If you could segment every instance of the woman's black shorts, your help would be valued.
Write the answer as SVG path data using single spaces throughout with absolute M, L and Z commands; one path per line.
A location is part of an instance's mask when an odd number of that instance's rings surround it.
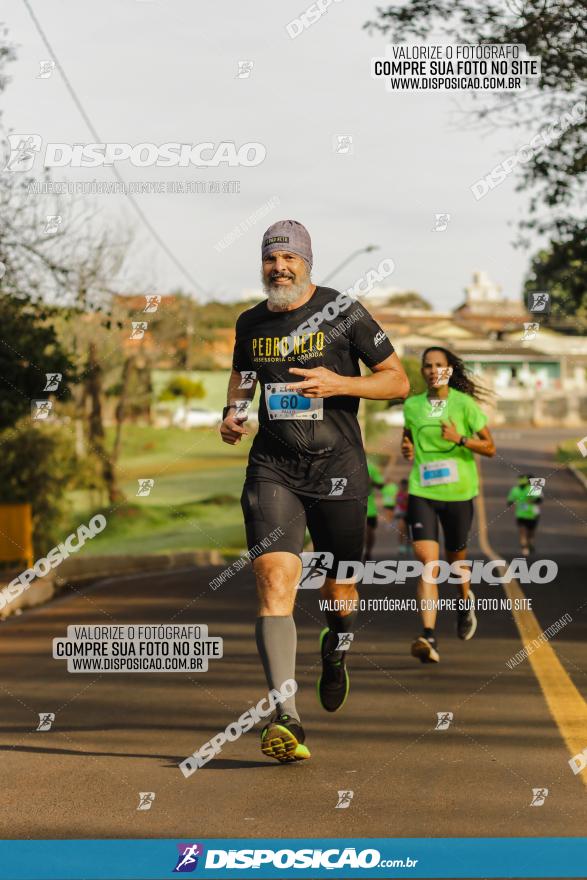
M 474 514 L 474 505 L 472 499 L 461 501 L 439 501 L 409 494 L 407 519 L 412 541 L 429 540 L 439 542 L 439 523 L 444 533 L 445 548 L 448 551 L 455 552 L 466 548 Z

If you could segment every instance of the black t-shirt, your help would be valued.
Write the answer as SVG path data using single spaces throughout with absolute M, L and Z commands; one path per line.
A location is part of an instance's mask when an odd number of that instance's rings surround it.
M 346 396 L 327 397 L 317 402 L 288 393 L 278 384 L 302 382 L 304 377 L 289 373 L 289 367 L 312 368 L 322 366 L 341 375 L 360 376 L 359 359 L 371 368 L 389 357 L 395 351 L 385 333 L 362 305 L 345 294 L 329 288 L 317 287 L 310 300 L 295 310 L 283 312 L 269 311 L 266 300 L 240 315 L 237 321 L 233 368 L 242 374 L 244 388 L 254 374 L 260 385 L 259 430 L 250 450 L 247 479 L 278 482 L 301 494 L 322 499 L 343 500 L 366 497 L 370 489 L 365 456 L 357 417 L 359 398 Z M 319 319 L 308 326 L 307 321 L 317 314 Z

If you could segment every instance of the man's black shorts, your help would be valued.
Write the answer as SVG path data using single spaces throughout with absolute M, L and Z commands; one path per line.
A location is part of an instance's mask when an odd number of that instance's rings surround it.
M 444 533 L 445 550 L 455 552 L 466 548 L 474 512 L 473 499 L 462 501 L 440 501 L 421 497 L 410 494 L 406 518 L 413 541 L 427 540 L 439 542 L 439 523 Z
M 331 500 L 317 499 L 301 495 L 282 485 L 274 482 L 257 481 L 244 484 L 241 501 L 245 522 L 248 549 L 255 557 L 272 552 L 290 552 L 298 556 L 303 550 L 306 526 L 310 534 L 315 552 L 331 552 L 334 558 L 332 565 L 327 569 L 330 576 L 340 561 L 361 561 L 363 551 L 367 499 Z
M 518 525 L 525 528 L 529 531 L 535 531 L 538 524 L 539 517 L 533 519 L 517 518 L 516 521 Z

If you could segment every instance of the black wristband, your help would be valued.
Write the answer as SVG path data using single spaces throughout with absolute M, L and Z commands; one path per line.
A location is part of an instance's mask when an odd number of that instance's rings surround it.
M 228 414 L 231 409 L 235 409 L 237 408 L 233 405 L 228 405 L 223 408 L 222 415 L 223 422 L 226 418 Z
M 465 446 L 466 442 L 469 438 L 467 436 L 463 435 L 461 437 L 458 445 L 461 446 Z

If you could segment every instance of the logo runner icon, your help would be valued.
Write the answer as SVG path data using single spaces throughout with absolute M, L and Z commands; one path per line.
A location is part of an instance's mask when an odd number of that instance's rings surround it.
M 327 572 L 333 563 L 334 557 L 331 552 L 304 552 L 301 554 L 302 568 L 302 572 L 298 586 L 298 589 L 318 589 L 324 584 Z
M 534 339 L 539 331 L 540 327 L 540 324 L 536 322 L 528 323 L 530 322 L 524 322 L 524 332 L 521 341 L 529 341 Z
M 341 632 L 337 634 L 338 636 L 338 642 L 336 647 L 336 651 L 347 651 L 350 649 L 352 641 L 354 640 L 354 633 Z
M 435 730 L 445 730 L 449 728 L 454 716 L 452 712 L 437 712 L 437 722 Z
M 435 218 L 434 225 L 432 231 L 435 232 L 439 232 L 446 231 L 451 217 L 450 213 L 436 213 Z
M 336 808 L 341 809 L 349 808 L 352 799 L 354 795 L 353 790 L 338 790 L 338 803 L 336 804 Z
M 33 167 L 36 156 L 42 145 L 42 138 L 38 135 L 9 135 L 8 138 L 10 149 L 10 155 L 3 170 L 4 171 L 20 173 L 18 172 L 30 171 Z
M 179 853 L 177 863 L 173 871 L 178 873 L 193 872 L 197 866 L 199 858 L 203 855 L 204 850 L 202 845 L 198 843 L 184 843 L 176 845 Z
M 333 140 L 333 144 L 334 152 L 340 155 L 353 155 L 353 137 L 350 135 L 337 135 Z
M 233 416 L 235 420 L 244 421 L 248 418 L 248 412 L 251 404 L 251 400 L 247 399 L 242 399 L 234 402 L 235 409 L 234 416 Z
M 33 420 L 49 420 L 51 412 L 53 408 L 53 402 L 49 400 L 33 400 L 31 403 L 31 415 Z
M 155 792 L 139 792 L 139 804 L 137 810 L 141 811 L 150 810 L 153 803 L 155 799 Z
M 331 489 L 329 493 L 330 496 L 335 496 L 342 495 L 346 486 L 348 481 L 347 478 L 342 477 L 338 478 L 331 478 Z
M 437 386 L 448 385 L 453 372 L 453 368 L 449 366 L 445 367 L 439 367 L 435 383 Z
M 438 398 L 432 398 L 428 400 L 429 404 L 429 411 L 428 415 L 431 417 L 441 417 L 446 407 L 447 400 Z
M 162 299 L 161 295 L 145 295 L 146 304 L 143 310 L 144 313 L 151 313 L 156 312 L 160 304 Z
M 532 292 L 528 294 L 528 310 L 533 313 L 548 314 L 550 313 L 550 294 L 545 292 Z
M 252 388 L 256 380 L 256 372 L 252 371 L 240 371 L 241 381 L 239 385 L 239 389 L 247 389 Z
M 540 497 L 546 482 L 545 478 L 541 478 L 533 477 L 534 478 L 529 478 L 530 486 L 528 490 L 528 497 Z
M 140 321 L 142 322 L 135 322 L 131 322 L 132 326 L 131 335 L 127 338 L 132 339 L 143 339 L 146 331 L 148 327 L 148 322 Z
M 58 390 L 62 377 L 62 373 L 46 373 L 46 383 L 45 387 L 42 391 L 54 391 Z
M 55 713 L 47 712 L 49 713 L 39 713 L 39 723 L 36 729 L 38 731 L 47 731 L 51 729 L 53 721 L 55 720 Z

